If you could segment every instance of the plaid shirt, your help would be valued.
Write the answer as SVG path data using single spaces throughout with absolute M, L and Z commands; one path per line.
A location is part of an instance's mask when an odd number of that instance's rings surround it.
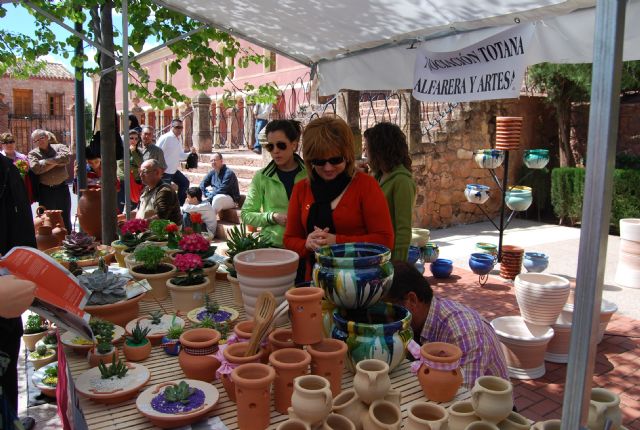
M 420 336 L 421 343 L 432 342 L 444 342 L 454 344 L 462 350 L 462 355 L 460 364 L 463 377 L 463 387 L 471 389 L 478 377 L 488 375 L 498 376 L 509 380 L 506 362 L 498 339 L 492 327 L 475 311 L 455 301 L 433 297 L 427 317 Z

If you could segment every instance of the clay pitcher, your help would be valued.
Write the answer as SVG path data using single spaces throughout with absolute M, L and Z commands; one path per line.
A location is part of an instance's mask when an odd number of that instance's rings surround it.
M 315 344 L 321 341 L 323 337 L 322 300 L 324 296 L 324 290 L 316 287 L 302 287 L 300 288 L 294 288 L 286 291 L 285 297 L 289 304 L 289 312 L 293 333 L 293 340 L 296 344 L 303 345 Z
M 348 349 L 346 343 L 336 339 L 323 339 L 321 342 L 314 345 L 308 345 L 307 350 L 311 357 L 311 373 L 315 375 L 322 376 L 330 381 L 332 393 L 335 398 L 341 391 L 342 374 L 344 369 L 345 360 Z
M 239 365 L 247 363 L 255 363 L 259 362 L 262 352 L 262 351 L 250 356 L 245 357 L 245 354 L 249 346 L 248 342 L 242 342 L 227 345 L 223 351 L 223 355 L 226 362 L 222 364 L 218 370 L 217 375 L 221 381 L 231 401 L 236 402 L 235 389 L 235 385 L 230 376 L 233 369 Z
M 45 217 L 43 212 L 47 209 L 43 206 L 38 206 L 36 209 L 36 215 L 34 218 L 34 229 L 37 231 L 39 227 L 43 225 Z M 49 225 L 49 227 L 53 227 L 51 226 Z
M 100 241 L 101 235 L 101 189 L 97 188 L 98 189 L 85 189 L 81 190 L 82 194 L 78 202 L 77 213 L 80 224 L 83 231 Z
M 368 411 L 363 418 L 363 428 L 367 430 L 399 430 L 402 422 L 402 415 L 399 407 L 391 402 L 383 400 L 376 400 L 371 405 Z
M 470 423 L 481 420 L 475 414 L 472 403 L 469 401 L 457 401 L 449 407 L 449 430 L 465 430 Z
M 293 383 L 294 379 L 307 374 L 311 357 L 308 352 L 300 349 L 292 348 L 285 348 L 272 352 L 269 357 L 269 361 L 276 371 L 276 378 L 274 384 L 274 400 L 275 410 L 282 414 L 286 414 L 288 409 L 291 405 L 291 400 L 293 392 Z
M 270 421 L 270 392 L 271 384 L 275 378 L 275 370 L 270 366 L 260 363 L 249 363 L 240 365 L 232 371 L 231 378 L 235 383 L 235 389 L 237 405 L 238 428 L 244 430 L 262 430 L 268 428 Z
M 59 224 L 64 226 L 64 221 L 62 215 L 62 210 L 44 210 L 44 220 L 43 225 L 48 225 L 54 227 Z
M 52 233 L 52 228 L 44 225 L 40 225 L 37 230 L 36 239 L 38 249 L 43 251 L 60 245 L 60 243 L 56 237 Z
M 496 424 L 506 418 L 512 411 L 513 405 L 512 386 L 510 382 L 501 378 L 493 376 L 483 376 L 475 380 L 475 384 L 472 390 L 472 403 L 476 415 L 485 421 Z
M 463 377 L 459 368 L 460 360 L 462 352 L 457 346 L 451 344 L 440 342 L 425 343 L 421 348 L 422 364 L 418 371 L 418 377 L 424 393 L 428 399 L 437 402 L 447 402 L 452 400 L 455 396 L 463 381 Z
M 423 401 L 412 404 L 408 409 L 408 415 L 407 420 L 404 426 L 404 430 L 421 430 L 427 428 L 434 430 L 447 430 L 447 426 L 449 415 L 446 409 L 439 405 Z
M 183 371 L 187 378 L 200 380 L 206 382 L 212 382 L 215 378 L 216 372 L 221 363 L 214 355 L 218 350 L 218 343 L 221 337 L 220 333 L 216 330 L 207 328 L 198 328 L 186 331 L 180 337 L 181 350 L 179 356 L 179 363 Z
M 352 388 L 343 391 L 333 399 L 333 405 L 332 407 L 333 413 L 344 416 L 352 422 L 357 430 L 362 430 L 362 421 L 363 415 L 367 412 L 368 408 L 358 397 L 354 389 Z
M 353 385 L 359 398 L 365 403 L 369 405 L 375 400 L 382 399 L 386 396 L 390 388 L 391 384 L 389 376 L 389 367 L 387 363 L 383 361 L 375 359 L 366 359 L 357 363 L 356 368 L 356 373 L 353 380 Z
M 620 428 L 622 419 L 619 405 L 620 401 L 619 397 L 610 391 L 602 388 L 592 388 L 588 416 L 588 428 L 591 430 L 601 430 L 605 428 L 606 421 L 610 420 L 612 424 L 610 430 L 616 430 Z
M 310 425 L 313 428 L 321 424 L 326 418 L 331 411 L 332 405 L 332 398 L 329 381 L 319 376 L 313 375 L 298 376 L 294 381 L 294 388 L 291 402 L 293 415 Z
M 59 245 L 60 245 L 65 238 L 67 236 L 68 232 L 62 223 L 57 223 L 55 227 L 53 228 L 52 233 L 57 239 L 59 242 L 58 246 Z
M 511 412 L 509 416 L 502 421 L 497 425 L 500 430 L 530 430 L 532 422 L 525 417 L 515 412 Z

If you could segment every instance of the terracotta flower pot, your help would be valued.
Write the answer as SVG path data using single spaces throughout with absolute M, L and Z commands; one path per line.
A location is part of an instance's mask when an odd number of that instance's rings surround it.
M 163 338 L 167 333 L 168 330 L 171 325 L 179 326 L 184 328 L 185 322 L 182 318 L 168 314 L 161 315 L 160 323 L 158 325 L 154 325 L 150 316 L 144 316 L 136 318 L 127 323 L 125 327 L 127 333 L 131 334 L 135 328 L 138 322 L 142 329 L 149 328 L 150 330 L 147 336 L 153 346 L 157 346 L 161 344 Z
M 231 376 L 236 385 L 238 427 L 244 430 L 262 430 L 268 427 L 270 420 L 269 410 L 270 408 L 270 392 L 271 384 L 274 380 L 276 376 L 275 370 L 271 367 L 267 365 L 259 363 L 242 364 L 233 370 Z
M 154 297 L 158 300 L 165 300 L 168 296 L 167 282 L 170 278 L 174 277 L 177 270 L 174 265 L 166 263 L 161 263 L 170 270 L 160 273 L 148 274 L 139 272 L 143 266 L 141 265 L 137 265 L 130 268 L 130 272 L 134 279 L 139 280 L 146 279 L 153 289 L 147 293 L 147 297 L 145 297 L 144 301 L 153 301 Z
M 57 357 L 57 353 L 55 349 L 47 349 L 47 355 L 41 357 L 35 358 L 31 355 L 36 353 L 34 352 L 30 353 L 27 358 L 27 362 L 28 360 L 33 365 L 34 371 L 52 362 L 56 361 Z
M 439 405 L 423 401 L 412 404 L 408 409 L 408 413 L 407 420 L 404 427 L 405 430 L 421 430 L 427 428 L 434 430 L 447 430 L 448 426 L 449 414 L 445 408 Z
M 46 329 L 41 332 L 30 334 L 23 334 L 22 338 L 28 351 L 35 351 L 36 348 L 35 345 L 37 342 L 46 336 L 47 332 L 47 330 Z
M 572 329 L 572 312 L 568 312 L 564 308 L 557 320 L 556 323 L 551 326 L 554 332 L 554 334 L 547 346 L 544 357 L 545 361 L 564 364 L 568 363 L 568 358 L 570 342 L 570 338 Z
M 238 306 L 244 306 L 244 303 L 242 293 L 238 279 L 235 277 L 231 276 L 231 274 L 227 274 L 227 279 L 230 283 L 234 300 L 234 303 Z
M 101 239 L 102 230 L 101 229 L 101 188 L 95 189 L 85 189 L 81 190 L 81 195 L 78 201 L 77 214 L 80 225 L 83 231 L 99 240 Z
M 293 332 L 293 338 L 294 342 L 300 345 L 308 345 L 320 342 L 323 338 L 322 299 L 324 295 L 324 291 L 320 288 L 314 287 L 292 288 L 285 293 L 285 297 L 289 304 L 289 311 Z
M 291 398 L 292 411 L 294 416 L 301 419 L 313 428 L 321 424 L 326 418 L 331 411 L 332 405 L 332 397 L 329 382 L 324 378 L 314 375 L 298 376 L 294 381 L 294 385 L 293 394 Z
M 355 389 L 351 388 L 343 391 L 333 399 L 332 409 L 333 413 L 339 414 L 346 417 L 352 422 L 357 430 L 362 430 L 362 423 L 363 415 L 367 413 L 368 409 L 368 405 L 361 401 L 357 395 Z
M 332 394 L 335 398 L 341 391 L 342 374 L 344 369 L 346 356 L 348 349 L 346 343 L 336 339 L 324 339 L 316 344 L 307 346 L 307 351 L 311 356 L 311 372 L 312 374 L 324 377 L 330 382 Z
M 271 332 L 268 337 L 270 351 L 273 352 L 285 348 L 301 348 L 301 346 L 297 345 L 293 342 L 293 335 L 291 329 L 286 329 L 282 328 L 280 329 L 276 329 Z
M 180 337 L 181 350 L 179 356 L 179 363 L 187 378 L 210 382 L 214 380 L 217 370 L 220 366 L 220 362 L 215 356 L 221 336 L 217 330 L 205 328 L 196 328 L 184 332 Z
M 293 382 L 296 377 L 306 375 L 308 371 L 309 364 L 311 360 L 309 353 L 303 350 L 294 348 L 285 348 L 272 352 L 269 357 L 269 362 L 276 370 L 276 377 L 274 385 L 274 398 L 275 410 L 282 414 L 286 414 L 288 409 L 291 405 L 291 399 L 293 392 Z
M 114 356 L 117 362 L 119 356 L 118 349 L 114 346 L 110 352 L 106 354 L 102 354 L 97 352 L 95 348 L 91 349 L 87 355 L 90 368 L 91 367 L 96 367 L 101 362 L 107 365 L 111 364 Z
M 125 340 L 123 348 L 123 352 L 128 361 L 139 362 L 147 359 L 150 355 L 152 348 L 151 342 L 147 338 L 147 342 L 141 345 L 135 345 L 130 343 L 129 341 Z
M 61 243 L 57 237 L 52 234 L 53 228 L 48 226 L 41 225 L 37 230 L 36 238 L 37 248 L 40 250 L 44 250 L 55 247 L 60 246 Z
M 375 400 L 383 399 L 388 392 L 391 386 L 389 375 L 389 367 L 387 363 L 383 361 L 375 359 L 368 359 L 359 362 L 356 367 L 356 373 L 353 379 L 353 386 L 360 400 L 369 406 Z
M 230 377 L 232 370 L 242 364 L 259 362 L 262 352 L 262 351 L 247 357 L 244 357 L 249 345 L 249 344 L 245 342 L 226 345 L 222 351 L 225 360 L 219 368 L 218 367 L 217 375 L 221 381 L 230 400 L 236 403 L 235 384 Z
M 130 321 L 136 318 L 139 314 L 139 302 L 144 298 L 147 293 L 142 294 L 127 300 L 111 304 L 103 305 L 97 305 L 85 306 L 84 310 L 93 316 L 113 323 L 124 327 Z
M 75 380 L 75 385 L 76 389 L 82 396 L 87 397 L 96 402 L 110 405 L 124 402 L 137 396 L 138 390 L 144 386 L 150 378 L 150 372 L 144 365 L 133 363 L 125 363 L 129 369 L 124 378 L 120 379 L 113 377 L 108 383 L 101 379 L 100 372 L 97 367 L 91 368 L 78 376 Z M 111 388 L 108 384 L 112 384 Z
M 430 400 L 438 402 L 447 402 L 452 400 L 455 396 L 463 381 L 462 373 L 459 368 L 462 351 L 456 346 L 451 344 L 440 342 L 433 342 L 422 345 L 421 349 L 422 365 L 418 371 L 418 377 L 424 393 L 426 397 Z
M 206 289 L 210 282 L 209 278 L 205 277 L 204 282 L 194 285 L 189 286 L 177 285 L 173 283 L 173 279 L 168 279 L 166 282 L 166 286 L 169 291 L 174 308 L 178 312 L 183 312 L 185 313 L 195 308 L 202 307 L 205 301 Z

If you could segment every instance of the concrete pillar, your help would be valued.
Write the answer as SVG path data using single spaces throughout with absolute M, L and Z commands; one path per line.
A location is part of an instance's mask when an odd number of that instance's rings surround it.
M 215 123 L 213 133 L 213 146 L 217 149 L 221 148 L 221 140 L 220 127 L 222 111 L 221 106 L 217 103 L 215 103 L 211 106 L 213 114 Z
M 233 148 L 233 124 L 234 120 L 235 107 L 224 110 L 226 119 L 226 148 Z
M 356 157 L 359 157 L 362 152 L 362 137 L 359 122 L 360 114 L 359 107 L 360 92 L 351 90 L 340 90 L 336 97 L 336 114 L 347 122 L 351 129 L 354 139 L 355 151 Z
M 255 127 L 254 124 L 253 105 L 249 105 L 245 97 L 244 102 L 243 111 L 244 109 L 243 118 L 243 140 L 245 145 L 250 149 L 253 145 L 253 135 Z
M 212 148 L 211 125 L 209 113 L 211 99 L 203 91 L 192 99 L 193 109 L 193 132 L 192 137 L 193 143 L 198 153 L 211 152 Z
M 9 105 L 3 101 L 6 94 L 0 93 L 0 133 L 9 132 Z
M 147 110 L 144 111 L 144 115 L 143 124 L 145 125 L 149 125 L 149 111 Z
M 400 104 L 399 121 L 399 126 L 406 136 L 409 149 L 409 153 L 415 153 L 419 150 L 422 138 L 420 122 L 420 102 L 412 96 L 412 90 L 400 90 L 399 93 Z
M 72 153 L 74 154 L 76 153 L 75 136 L 75 103 L 68 108 L 67 113 L 68 122 L 67 126 L 69 131 L 69 142 L 70 142 L 69 146 Z M 0 128 L 0 132 L 2 131 Z
M 146 112 L 139 106 L 140 100 L 137 96 L 132 99 L 132 105 L 133 105 L 130 109 L 130 113 L 136 116 L 139 122 L 142 124 L 146 123 Z
M 193 146 L 193 140 L 192 136 L 193 132 L 193 109 L 191 105 L 191 101 L 187 100 L 184 105 L 180 113 L 180 117 L 183 118 L 184 134 L 183 142 L 184 150 L 187 151 Z

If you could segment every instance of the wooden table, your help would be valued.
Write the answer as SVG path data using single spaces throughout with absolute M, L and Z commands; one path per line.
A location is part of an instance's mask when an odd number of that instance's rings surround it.
M 115 405 L 102 405 L 85 398 L 79 397 L 79 406 L 86 420 L 88 428 L 92 430 L 119 430 L 124 429 L 133 430 L 160 429 L 151 424 L 136 408 L 134 399 Z M 141 363 L 151 371 L 151 378 L 146 386 L 169 381 L 174 381 L 184 377 L 176 356 L 168 356 L 160 346 L 154 346 L 150 357 Z M 425 400 L 417 377 L 409 371 L 410 363 L 406 360 L 391 373 L 392 388 L 402 391 L 401 409 L 405 418 L 407 408 L 415 402 Z M 218 416 L 230 430 L 237 429 L 237 412 L 235 404 L 230 401 L 221 383 L 217 379 L 214 383 L 220 394 L 220 398 L 211 416 Z M 234 305 L 230 284 L 225 280 L 216 280 L 214 297 L 220 305 L 233 307 L 240 312 L 240 321 L 246 318 L 243 310 Z M 73 378 L 77 378 L 82 373 L 89 368 L 86 358 L 76 354 L 69 348 L 65 347 L 68 368 Z M 287 415 L 281 415 L 272 408 L 270 429 L 275 429 L 279 423 L 287 419 Z M 141 302 L 140 315 L 145 315 L 152 311 L 160 309 L 156 302 Z M 345 370 L 342 383 L 342 389 L 352 388 L 353 375 Z M 468 399 L 471 393 L 461 388 L 455 400 Z M 173 312 L 171 299 L 160 302 L 166 311 Z M 186 327 L 190 325 L 185 315 Z M 123 357 L 122 350 L 119 355 Z

